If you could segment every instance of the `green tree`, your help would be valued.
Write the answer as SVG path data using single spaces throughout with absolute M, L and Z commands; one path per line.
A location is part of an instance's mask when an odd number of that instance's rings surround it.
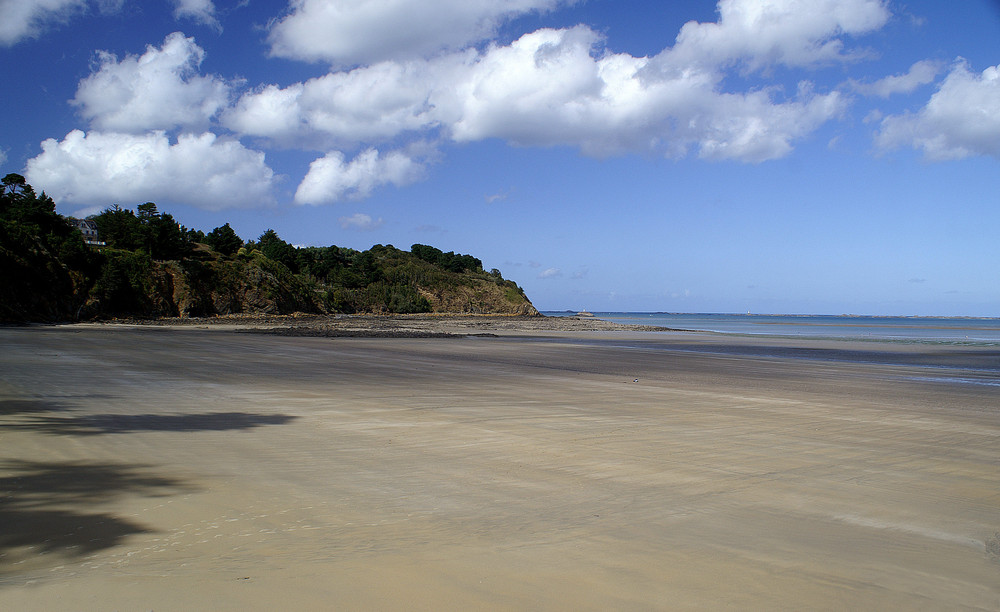
M 158 260 L 177 259 L 185 253 L 189 244 L 186 233 L 170 214 L 158 212 L 156 203 L 148 202 L 136 206 L 137 214 L 115 205 L 92 218 L 97 224 L 101 238 L 109 247 L 130 250 L 143 250 L 153 258 Z
M 204 238 L 205 243 L 215 250 L 226 255 L 232 255 L 244 245 L 244 241 L 236 233 L 227 222 L 224 226 L 217 227 L 207 234 Z
M 53 320 L 66 319 L 76 312 L 85 290 L 86 278 L 94 264 L 94 258 L 84 243 L 82 234 L 63 217 L 55 212 L 54 201 L 43 192 L 39 196 L 20 174 L 7 174 L 0 183 L 0 297 L 0 320 Z
M 170 214 L 158 212 L 156 203 L 147 202 L 136 206 L 136 217 L 141 225 L 144 247 L 151 257 L 158 260 L 175 259 L 181 256 L 186 248 L 187 242 L 180 226 Z
M 411 253 L 420 259 L 436 265 L 443 269 L 457 273 L 461 273 L 465 271 L 477 271 L 482 270 L 482 262 L 478 259 L 470 255 L 457 254 L 453 252 L 445 253 L 435 247 L 419 244 L 414 244 L 411 248 Z
M 92 299 L 96 302 L 95 313 L 104 315 L 133 314 L 143 315 L 151 310 L 152 270 L 152 263 L 149 255 L 141 251 L 126 251 L 109 249 L 104 252 L 104 261 L 90 294 Z
M 440 261 L 444 253 L 440 250 L 432 246 L 420 244 L 415 244 L 411 246 L 411 253 L 420 259 L 429 263 L 437 265 Z
M 24 177 L 18 174 L 10 173 L 5 176 L 2 180 L 3 191 L 1 195 L 6 196 L 12 195 L 20 191 L 22 191 L 27 184 Z
M 6 219 L 33 226 L 40 231 L 48 229 L 55 223 L 64 223 L 59 215 L 55 214 L 55 206 L 53 200 L 44 193 L 37 195 L 32 187 L 25 180 L 23 176 L 11 173 L 5 176 L 2 180 L 3 189 L 0 195 L 0 218 Z
M 136 250 L 145 247 L 145 238 L 142 223 L 131 210 L 121 208 L 117 204 L 106 209 L 91 219 L 97 224 L 100 237 L 109 247 L 128 250 Z
M 189 243 L 205 243 L 206 239 L 206 234 L 202 230 L 190 229 L 183 226 L 181 228 L 185 241 Z
M 157 260 L 176 259 L 181 257 L 186 250 L 188 245 L 180 226 L 170 214 L 162 213 L 150 217 L 144 224 L 144 231 L 150 256 Z
M 152 202 L 147 202 L 136 207 L 136 215 L 141 224 L 146 224 L 159 215 L 156 204 Z
M 283 264 L 287 267 L 294 273 L 298 272 L 298 265 L 295 247 L 281 239 L 273 229 L 268 229 L 258 238 L 258 248 L 263 255 L 272 260 Z
M 29 234 L 37 237 L 46 248 L 72 268 L 82 268 L 88 264 L 87 250 L 79 231 L 63 217 L 55 212 L 55 205 L 52 199 L 44 193 L 36 195 L 33 188 L 19 174 L 8 174 L 2 180 L 2 190 L 0 190 L 0 219 L 19 225 Z

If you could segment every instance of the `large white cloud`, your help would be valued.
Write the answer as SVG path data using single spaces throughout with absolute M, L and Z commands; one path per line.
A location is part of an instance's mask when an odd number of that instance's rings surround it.
M 199 131 L 207 127 L 214 116 L 228 104 L 230 85 L 218 77 L 196 74 L 206 53 L 193 40 L 176 31 L 166 37 L 161 47 L 148 46 L 142 56 L 130 55 L 120 60 L 109 52 L 98 52 L 99 68 L 80 82 L 73 103 L 79 107 L 81 114 L 95 129 L 135 133 L 149 130 L 181 128 Z
M 697 146 L 701 157 L 757 162 L 783 156 L 791 150 L 791 140 L 802 137 L 844 109 L 839 94 L 816 95 L 806 86 L 790 102 L 774 102 L 769 91 L 757 90 L 746 93 L 725 93 L 718 90 L 718 75 L 703 70 L 647 72 L 648 59 L 621 54 L 605 54 L 594 59 L 591 54 L 596 38 L 592 31 L 579 27 L 569 30 L 541 30 L 525 36 L 507 47 L 491 49 L 462 89 L 460 118 L 451 126 L 454 139 L 461 141 L 498 137 L 520 145 L 577 145 L 587 154 L 599 156 L 631 152 L 660 152 L 672 157 L 685 154 L 691 144 Z
M 960 60 L 955 65 L 925 107 L 918 112 L 889 116 L 883 119 L 875 141 L 881 149 L 908 147 L 922 150 L 927 159 L 938 161 L 978 156 L 991 156 L 1000 158 L 1000 65 L 987 68 L 980 73 L 973 72 L 967 62 Z
M 343 153 L 334 151 L 312 162 L 308 172 L 295 193 L 295 202 L 299 204 L 327 204 L 348 198 L 357 199 L 369 196 L 374 189 L 384 184 L 405 185 L 420 179 L 424 171 L 424 164 L 403 151 L 393 151 L 384 155 L 375 149 L 367 149 L 348 163 Z
M 688 22 L 681 30 L 674 45 L 661 60 L 671 69 L 686 68 L 702 65 L 716 66 L 739 62 L 751 70 L 780 64 L 787 66 L 806 66 L 818 63 L 848 60 L 858 56 L 857 52 L 845 53 L 842 35 L 859 35 L 881 28 L 891 16 L 885 0 L 720 0 L 718 4 L 719 20 L 714 23 Z
M 528 12 L 552 9 L 562 4 L 571 4 L 577 0 L 291 0 L 291 13 L 273 25 L 270 34 L 273 55 L 309 61 L 324 61 L 341 66 L 372 64 L 387 60 L 423 56 L 447 49 L 454 49 L 492 37 L 498 25 L 511 17 Z
M 366 142 L 386 141 L 402 134 L 436 130 L 459 143 L 498 137 L 522 146 L 576 146 L 589 155 L 602 156 L 631 152 L 684 155 L 693 144 L 704 158 L 758 162 L 788 154 L 792 143 L 842 111 L 846 103 L 838 93 L 819 95 L 806 86 L 783 101 L 774 101 L 780 92 L 760 89 L 740 94 L 719 91 L 720 73 L 710 70 L 648 70 L 650 59 L 598 51 L 601 37 L 585 26 L 559 30 L 543 29 L 525 35 L 506 46 L 492 46 L 481 52 L 467 51 L 425 60 L 387 62 L 328 75 L 281 89 L 271 86 L 246 94 L 225 117 L 226 126 L 246 135 L 267 137 L 284 146 L 342 146 Z
M 449 119 L 442 115 L 440 101 L 435 99 L 468 77 L 469 62 L 476 54 L 472 52 L 448 55 L 431 61 L 386 62 L 345 72 L 334 72 L 283 88 L 271 85 L 247 93 L 222 118 L 226 127 L 242 134 L 267 138 L 282 146 L 310 148 L 322 150 L 390 139 L 403 132 L 424 130 Z
M 74 15 L 83 11 L 87 4 L 86 0 L 0 0 L 0 44 L 9 46 L 38 35 L 48 24 L 65 22 Z
M 43 153 L 28 161 L 25 174 L 29 182 L 42 188 L 58 202 L 91 205 L 105 205 L 146 201 L 164 201 L 184 203 L 210 210 L 239 207 L 248 208 L 272 203 L 273 171 L 266 165 L 263 153 L 247 149 L 236 141 L 220 139 L 213 134 L 180 135 L 174 144 L 162 131 L 138 135 L 73 130 L 61 142 L 51 138 L 42 143 Z

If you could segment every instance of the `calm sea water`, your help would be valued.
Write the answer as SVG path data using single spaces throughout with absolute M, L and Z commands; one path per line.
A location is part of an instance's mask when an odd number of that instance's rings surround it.
M 795 315 L 682 314 L 666 313 L 594 312 L 597 318 L 618 323 L 652 325 L 681 329 L 731 334 L 853 339 L 970 344 L 1000 345 L 1000 319 L 962 318 Z M 543 312 L 548 316 L 566 316 L 576 314 L 565 312 Z

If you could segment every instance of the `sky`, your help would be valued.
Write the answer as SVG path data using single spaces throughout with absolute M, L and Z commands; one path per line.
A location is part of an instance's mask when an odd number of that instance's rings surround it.
M 115 204 L 129 208 L 151 200 L 185 226 L 207 232 L 227 222 L 246 240 L 272 229 L 292 245 L 364 248 L 387 243 L 406 250 L 415 242 L 475 256 L 521 285 L 538 310 L 638 311 L 959 316 L 1000 316 L 1000 0 L 272 0 L 0 0 L 0 78 L 3 83 L 0 174 L 18 173 L 54 199 L 59 213 L 83 217 Z

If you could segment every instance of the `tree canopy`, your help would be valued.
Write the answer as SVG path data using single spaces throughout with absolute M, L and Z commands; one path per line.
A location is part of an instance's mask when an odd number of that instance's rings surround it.
M 504 280 L 497 269 L 485 273 L 480 259 L 415 243 L 409 252 L 378 243 L 365 252 L 333 245 L 325 247 L 297 247 L 282 239 L 274 229 L 265 230 L 255 241 L 244 241 L 227 222 L 207 233 L 186 228 L 152 202 L 141 203 L 132 210 L 115 204 L 88 218 L 96 225 L 102 245 L 87 247 L 76 222 L 57 214 L 51 197 L 36 193 L 20 174 L 5 175 L 0 192 L 0 320 L 48 320 L 113 316 L 201 316 L 261 307 L 276 312 L 299 310 L 315 312 L 425 312 L 432 309 L 431 300 L 453 299 L 448 307 L 475 310 L 489 307 L 473 293 L 494 286 L 494 292 L 516 306 L 528 302 L 522 291 L 514 282 Z
M 244 241 L 240 238 L 227 222 L 222 226 L 215 228 L 204 237 L 204 242 L 216 251 L 226 255 L 233 255 L 244 245 Z
M 478 271 L 483 269 L 482 262 L 478 259 L 470 255 L 457 254 L 453 252 L 442 252 L 441 250 L 431 246 L 420 244 L 415 244 L 411 246 L 411 253 L 423 260 L 441 267 L 452 272 L 460 273 L 466 271 Z
M 143 249 L 150 257 L 161 260 L 175 259 L 183 255 L 189 245 L 181 227 L 170 214 L 158 212 L 156 204 L 151 202 L 137 205 L 137 213 L 124 209 L 117 205 L 113 205 L 92 218 L 97 225 L 101 237 L 109 246 L 130 250 Z

